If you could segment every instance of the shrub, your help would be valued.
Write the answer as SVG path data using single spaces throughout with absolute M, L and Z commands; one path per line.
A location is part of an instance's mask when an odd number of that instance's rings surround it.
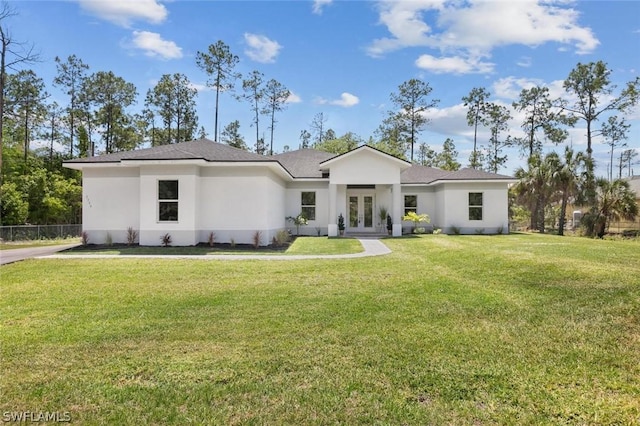
M 236 243 L 234 238 L 231 238 L 230 241 L 230 245 L 233 249 L 236 245 Z
M 322 228 L 318 227 L 315 228 L 318 238 L 319 237 L 321 236 Z
M 163 246 L 166 247 L 167 247 L 172 243 L 172 239 L 169 233 L 167 233 L 160 237 Z
M 497 227 L 496 232 L 498 235 L 502 235 L 504 232 L 504 228 L 501 224 L 501 226 Z
M 209 247 L 214 247 L 215 243 L 215 234 L 213 231 L 209 233 L 208 239 L 208 243 Z
M 433 234 L 441 234 L 442 232 L 443 231 L 439 228 L 434 228 L 433 230 Z
M 345 230 L 345 226 L 344 217 L 341 212 L 338 217 L 338 228 L 340 231 L 344 231 Z
M 296 234 L 299 235 L 299 229 L 301 225 L 304 226 L 308 224 L 308 221 L 305 216 L 301 213 L 294 217 L 290 216 L 285 219 L 294 223 L 296 227 Z
M 274 237 L 275 243 L 276 245 L 281 246 L 282 246 L 289 242 L 290 236 L 289 232 L 285 229 L 281 230 L 279 230 Z
M 412 221 L 414 224 L 413 229 L 414 233 L 418 233 L 414 231 L 417 231 L 418 226 L 421 222 L 430 223 L 430 217 L 426 214 L 419 214 L 415 212 L 411 211 L 404 216 L 403 215 L 403 220 L 406 221 Z
M 416 234 L 424 234 L 426 231 L 427 230 L 423 227 L 417 227 L 413 229 L 413 233 Z
M 108 246 L 112 246 L 113 244 L 113 240 L 111 235 L 108 231 L 106 234 L 105 240 L 105 244 Z
M 260 231 L 255 231 L 255 233 L 253 235 L 253 246 L 256 250 L 260 246 L 262 237 L 262 232 Z
M 452 231 L 454 235 L 460 235 L 461 231 L 461 228 L 456 226 L 451 226 L 451 231 Z
M 475 232 L 477 235 L 481 235 L 484 234 L 485 230 L 484 228 L 477 228 L 476 227 Z
M 138 237 L 138 232 L 131 227 L 127 227 L 127 245 L 131 245 L 135 244 Z
M 82 231 L 81 236 L 81 244 L 85 246 L 88 245 L 89 241 L 89 236 L 87 232 L 86 231 Z

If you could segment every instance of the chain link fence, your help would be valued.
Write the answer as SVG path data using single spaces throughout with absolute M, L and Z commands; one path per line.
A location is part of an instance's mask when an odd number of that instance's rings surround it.
M 55 239 L 75 237 L 79 237 L 82 232 L 82 224 L 64 224 L 60 225 L 30 225 L 8 226 L 0 226 L 0 241 L 23 241 L 30 240 Z

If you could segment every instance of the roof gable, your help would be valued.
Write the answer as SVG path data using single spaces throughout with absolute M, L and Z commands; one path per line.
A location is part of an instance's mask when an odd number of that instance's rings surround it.
M 411 167 L 411 163 L 405 160 L 403 160 L 365 144 L 359 147 L 347 152 L 333 157 L 320 163 L 321 169 L 327 169 L 331 166 L 347 160 L 352 157 L 362 155 L 363 152 L 373 153 L 375 155 L 387 161 L 392 162 L 400 166 L 402 170 Z

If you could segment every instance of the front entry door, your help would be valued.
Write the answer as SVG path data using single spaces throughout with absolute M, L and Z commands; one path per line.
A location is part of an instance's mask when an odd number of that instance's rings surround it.
M 349 216 L 348 227 L 347 231 L 354 232 L 369 232 L 374 231 L 374 196 L 371 194 L 348 194 Z

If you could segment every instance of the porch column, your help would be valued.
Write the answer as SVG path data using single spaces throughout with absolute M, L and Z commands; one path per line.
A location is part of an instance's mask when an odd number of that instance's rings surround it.
M 333 237 L 338 236 L 337 215 L 337 184 L 333 184 L 329 183 L 329 209 L 328 232 L 328 236 Z
M 394 237 L 402 235 L 402 225 L 403 207 L 403 203 L 401 191 L 401 186 L 398 182 L 398 184 L 393 184 L 392 189 L 392 206 L 393 204 L 392 211 L 393 227 L 392 234 Z

